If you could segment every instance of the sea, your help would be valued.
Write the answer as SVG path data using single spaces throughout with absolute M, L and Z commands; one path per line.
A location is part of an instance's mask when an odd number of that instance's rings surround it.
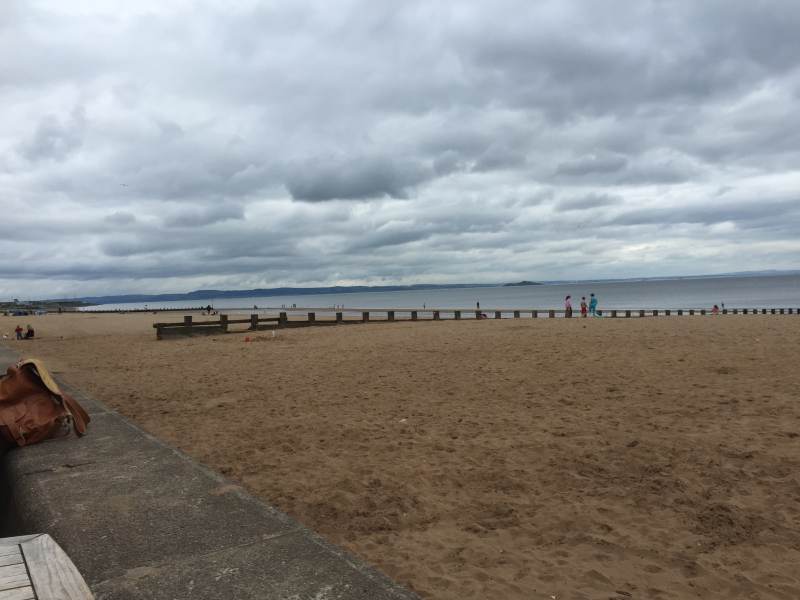
M 82 310 L 113 310 L 195 308 L 208 305 L 231 312 L 267 313 L 285 309 L 301 311 L 314 310 L 323 313 L 342 306 L 345 312 L 363 309 L 434 310 L 460 309 L 474 311 L 479 302 L 481 311 L 517 309 L 562 309 L 566 295 L 572 295 L 573 306 L 577 308 L 582 297 L 594 293 L 598 299 L 600 309 L 710 309 L 714 304 L 728 308 L 800 308 L 800 274 L 780 274 L 782 275 L 723 276 L 610 281 L 588 281 L 547 283 L 539 285 L 475 287 L 373 292 L 315 294 L 237 298 L 208 298 L 203 300 L 107 304 L 88 307 Z

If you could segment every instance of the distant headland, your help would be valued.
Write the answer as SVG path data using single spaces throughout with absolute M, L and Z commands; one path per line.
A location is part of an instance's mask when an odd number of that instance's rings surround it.
M 529 281 L 525 280 L 526 281 L 522 281 L 513 283 L 508 283 L 502 285 L 505 287 L 528 286 L 539 285 L 543 285 L 542 283 L 538 282 Z

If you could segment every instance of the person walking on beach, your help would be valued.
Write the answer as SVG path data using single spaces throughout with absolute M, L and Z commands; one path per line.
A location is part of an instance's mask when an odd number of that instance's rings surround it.
M 571 318 L 572 316 L 572 309 L 571 296 L 567 295 L 565 299 L 565 317 L 567 318 Z
M 582 319 L 587 317 L 588 308 L 585 297 L 581 297 L 580 309 Z
M 16 339 L 18 340 L 22 340 L 23 338 L 23 328 L 18 324 L 15 329 Z
M 588 311 L 590 316 L 597 316 L 597 303 L 598 305 L 597 299 L 594 293 L 590 293 L 590 298 L 589 302 Z
M 476 310 L 479 311 L 480 311 L 480 303 L 478 300 L 476 303 Z

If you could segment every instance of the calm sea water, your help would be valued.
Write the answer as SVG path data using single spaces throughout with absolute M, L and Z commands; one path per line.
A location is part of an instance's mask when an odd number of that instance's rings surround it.
M 498 309 L 561 309 L 567 294 L 571 295 L 576 309 L 582 296 L 588 297 L 591 291 L 598 297 L 600 309 L 648 309 L 707 308 L 724 303 L 727 308 L 763 308 L 800 307 L 800 275 L 765 276 L 653 280 L 643 281 L 562 283 L 519 287 L 490 287 L 412 291 L 306 295 L 262 297 L 147 303 L 148 308 L 178 308 L 211 304 L 218 309 L 239 309 L 250 313 L 255 305 L 260 312 L 283 307 L 327 309 L 340 304 L 347 309 L 377 309 L 386 308 L 409 309 L 442 309 L 453 308 L 474 309 L 478 301 L 483 311 Z M 102 305 L 93 309 L 130 309 L 145 308 L 144 303 Z

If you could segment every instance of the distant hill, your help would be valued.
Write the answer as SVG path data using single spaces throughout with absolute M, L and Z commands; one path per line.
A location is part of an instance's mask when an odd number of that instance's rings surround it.
M 521 282 L 511 283 L 507 283 L 502 286 L 506 287 L 527 286 L 539 285 L 543 285 L 543 284 L 539 282 L 527 281 L 519 281 Z
M 200 290 L 184 293 L 159 294 L 155 295 L 137 294 L 87 297 L 76 299 L 91 305 L 180 301 L 204 301 L 237 298 L 242 298 L 323 294 L 353 293 L 405 291 L 443 289 L 475 288 L 480 287 L 497 287 L 498 284 L 418 284 L 416 285 L 370 286 L 339 286 L 310 288 L 294 287 L 269 288 L 245 290 Z

